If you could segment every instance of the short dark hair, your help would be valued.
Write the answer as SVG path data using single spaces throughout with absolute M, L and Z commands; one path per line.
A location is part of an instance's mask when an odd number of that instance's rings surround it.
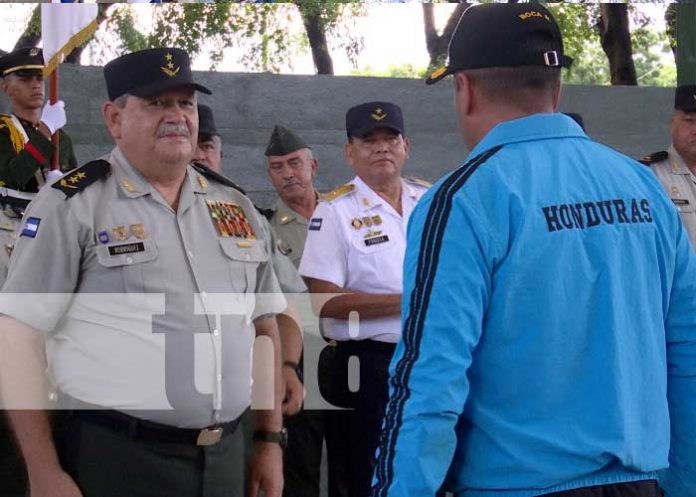
M 471 78 L 484 95 L 492 100 L 512 106 L 528 110 L 534 110 L 539 99 L 552 98 L 555 87 L 560 79 L 561 69 L 556 67 L 530 66 L 521 66 L 519 67 L 504 67 L 477 69 L 461 71 Z

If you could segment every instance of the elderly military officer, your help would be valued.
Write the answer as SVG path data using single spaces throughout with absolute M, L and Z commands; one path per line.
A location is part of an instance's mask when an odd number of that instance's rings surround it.
M 223 155 L 221 138 L 216 126 L 212 110 L 208 105 L 198 104 L 199 126 L 197 145 L 193 160 L 206 166 L 217 173 L 222 173 L 222 161 Z
M 24 209 L 40 186 L 45 183 L 45 175 L 53 155 L 53 149 L 50 139 L 52 134 L 59 132 L 60 165 L 65 171 L 74 168 L 77 164 L 69 136 L 61 128 L 67 123 L 62 100 L 53 105 L 47 102 L 44 107 L 43 56 L 40 48 L 21 48 L 0 58 L 0 73 L 3 91 L 9 99 L 12 114 L 0 114 L 0 188 L 0 244 L 0 283 L 4 278 L 4 271 L 16 238 L 14 233 L 18 226 Z
M 42 350 L 45 339 L 50 378 L 71 415 L 62 438 L 51 442 L 44 411 L 13 411 L 10 417 L 28 467 L 32 496 L 132 497 L 158 495 L 190 497 L 240 495 L 243 491 L 235 486 L 235 470 L 243 464 L 234 458 L 233 434 L 238 420 L 250 403 L 251 355 L 254 331 L 275 348 L 274 384 L 280 384 L 276 325 L 272 315 L 286 306 L 281 296 L 265 300 L 251 292 L 278 294 L 278 283 L 268 261 L 271 240 L 251 202 L 236 190 L 206 177 L 190 166 L 198 128 L 195 91 L 210 92 L 192 79 L 188 54 L 174 47 L 133 52 L 109 62 L 104 69 L 109 98 L 102 113 L 116 146 L 110 155 L 79 168 L 39 193 L 27 212 L 0 302 L 3 355 L 0 359 L 3 396 L 20 407 L 37 402 L 28 394 L 41 388 Z M 282 483 L 280 387 L 258 401 L 264 410 L 256 411 L 255 451 L 251 466 L 250 493 L 280 496 Z M 45 294 L 37 312 L 36 293 Z
M 269 177 L 279 197 L 271 211 L 269 220 L 277 239 L 277 248 L 299 266 L 307 236 L 307 223 L 316 207 L 318 197 L 313 181 L 317 168 L 317 161 L 310 147 L 298 134 L 283 126 L 276 125 L 271 135 L 265 154 L 267 158 Z M 320 470 L 323 445 L 326 439 L 328 457 L 328 484 L 330 497 L 346 495 L 348 484 L 341 458 L 346 446 L 344 428 L 340 423 L 340 416 L 334 412 L 315 409 L 304 409 L 298 414 L 287 418 L 288 445 L 284 453 L 285 497 L 318 497 L 320 492 Z M 325 342 L 309 329 L 305 329 L 304 337 L 305 351 L 309 347 L 323 348 Z M 284 367 L 283 374 L 292 374 L 292 367 Z M 305 328 L 312 325 L 313 320 L 305 323 Z M 291 362 L 286 361 L 285 366 L 292 366 Z M 316 370 L 311 367 L 310 374 Z
M 685 85 L 677 88 L 675 94 L 675 109 L 671 122 L 672 144 L 668 151 L 662 151 L 647 156 L 640 160 L 645 164 L 649 165 L 680 212 L 681 218 L 690 236 L 692 245 L 696 247 L 696 85 Z
M 396 343 L 400 337 L 400 313 L 402 270 L 406 227 L 411 211 L 427 188 L 419 183 L 402 179 L 402 171 L 409 154 L 410 143 L 404 134 L 404 124 L 401 110 L 397 105 L 387 102 L 369 102 L 351 108 L 346 115 L 347 142 L 344 156 L 357 175 L 352 181 L 326 195 L 317 207 L 308 225 L 308 236 L 299 271 L 307 282 L 311 293 L 343 294 L 327 301 L 320 316 L 334 320 L 323 332 L 334 346 L 322 354 L 320 369 L 332 373 L 320 379 L 327 400 L 341 407 L 354 407 L 345 429 L 351 441 L 345 462 L 352 479 L 351 496 L 365 497 L 369 491 L 375 449 L 387 394 L 387 368 Z M 350 356 L 357 356 L 360 366 L 360 387 L 356 396 L 345 395 L 347 388 L 345 377 Z M 360 317 L 357 326 L 348 322 L 352 312 Z
M 403 335 L 390 368 L 390 394 L 372 496 L 432 496 L 444 480 L 455 495 L 465 497 L 601 497 L 660 497 L 656 477 L 670 465 L 663 481 L 669 497 L 686 497 L 696 490 L 696 260 L 678 215 L 652 173 L 635 161 L 589 139 L 573 119 L 556 112 L 560 96 L 561 68 L 569 65 L 559 28 L 549 11 L 539 4 L 481 4 L 464 11 L 449 46 L 448 65 L 430 76 L 433 83 L 453 73 L 454 100 L 465 144 L 471 151 L 466 163 L 434 185 L 415 209 L 410 222 L 404 268 Z

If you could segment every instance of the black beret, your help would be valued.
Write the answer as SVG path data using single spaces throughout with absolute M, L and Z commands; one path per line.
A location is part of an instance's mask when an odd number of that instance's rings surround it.
M 376 101 L 364 103 L 353 107 L 349 109 L 346 115 L 346 131 L 349 138 L 355 136 L 360 138 L 366 136 L 373 130 L 379 128 L 389 128 L 403 135 L 404 133 L 404 123 L 401 109 L 393 103 Z
M 678 87 L 675 92 L 675 105 L 674 103 L 675 110 L 680 110 L 688 112 L 696 111 L 696 85 L 683 85 Z
M 208 106 L 203 104 L 199 104 L 198 107 L 199 125 L 199 129 L 198 131 L 199 135 L 219 136 L 216 126 L 212 109 Z
M 104 75 L 106 82 L 109 99 L 113 100 L 125 94 L 130 94 L 141 97 L 151 97 L 170 90 L 184 86 L 191 86 L 204 93 L 211 94 L 210 90 L 203 86 L 194 82 L 190 66 L 190 60 L 188 55 L 184 50 L 177 48 L 154 48 L 131 53 L 119 57 L 111 61 L 104 66 Z
M 436 70 L 426 80 L 426 84 L 434 84 L 448 75 L 461 70 L 500 67 L 538 66 L 555 67 L 570 67 L 572 59 L 564 54 L 562 36 L 559 28 L 550 12 L 544 7 L 538 4 L 526 3 L 491 3 L 475 5 L 467 9 L 462 15 L 450 41 L 446 66 Z

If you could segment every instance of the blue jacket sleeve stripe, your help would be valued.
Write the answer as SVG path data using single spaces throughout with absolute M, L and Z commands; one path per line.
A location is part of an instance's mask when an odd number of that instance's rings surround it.
M 384 424 L 376 467 L 376 482 L 372 493 L 373 497 L 386 497 L 392 480 L 394 452 L 405 404 L 410 395 L 408 384 L 410 373 L 418 357 L 419 347 L 433 283 L 435 278 L 444 231 L 451 208 L 453 196 L 460 190 L 473 173 L 502 147 L 498 146 L 483 153 L 468 162 L 443 182 L 435 193 L 425 220 L 418 264 L 416 283 L 410 297 L 409 315 L 404 320 L 403 330 L 404 354 L 396 365 L 394 375 L 390 378 L 392 393 L 386 409 Z

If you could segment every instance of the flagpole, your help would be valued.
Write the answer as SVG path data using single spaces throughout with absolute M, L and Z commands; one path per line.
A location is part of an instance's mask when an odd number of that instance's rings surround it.
M 55 70 L 51 73 L 49 87 L 49 99 L 51 104 L 55 104 L 58 100 L 59 91 L 58 76 L 58 66 L 56 66 Z M 51 162 L 50 170 L 59 170 L 59 155 L 60 151 L 59 142 L 59 131 L 56 131 L 51 138 L 54 151 Z

